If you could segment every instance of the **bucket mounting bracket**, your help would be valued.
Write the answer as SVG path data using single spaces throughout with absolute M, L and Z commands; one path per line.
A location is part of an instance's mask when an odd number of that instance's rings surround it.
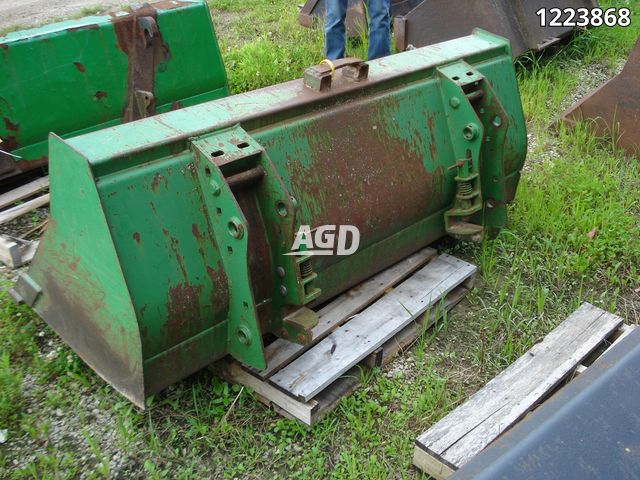
M 310 256 L 286 256 L 293 244 L 297 230 L 297 202 L 289 193 L 263 147 L 238 125 L 209 135 L 192 140 L 191 144 L 196 162 L 200 184 L 225 271 L 229 279 L 228 350 L 232 356 L 255 368 L 265 368 L 260 323 L 252 287 L 248 261 L 249 224 L 234 194 L 235 188 L 252 188 L 264 223 L 275 227 L 266 230 L 272 258 L 274 285 L 271 302 L 273 310 L 266 329 L 277 335 L 298 343 L 311 342 L 311 330 L 317 323 L 317 315 L 304 306 L 317 298 L 321 291 L 313 286 L 317 275 L 313 270 Z

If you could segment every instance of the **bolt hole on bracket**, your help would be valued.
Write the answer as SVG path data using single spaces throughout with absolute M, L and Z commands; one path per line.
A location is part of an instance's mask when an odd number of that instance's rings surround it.
M 288 214 L 288 209 L 285 203 L 281 201 L 280 201 L 276 203 L 276 210 L 278 214 L 282 217 L 286 217 Z

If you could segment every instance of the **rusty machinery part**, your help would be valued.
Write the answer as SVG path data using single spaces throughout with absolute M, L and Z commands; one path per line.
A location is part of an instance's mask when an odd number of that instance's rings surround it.
M 418 47 L 444 41 L 465 34 L 474 28 L 481 28 L 509 39 L 514 56 L 519 56 L 531 50 L 539 51 L 556 43 L 573 32 L 574 27 L 542 27 L 536 13 L 538 9 L 556 7 L 561 9 L 594 8 L 598 6 L 596 0 L 466 0 L 424 0 L 409 12 L 394 19 L 394 40 L 399 51 L 406 50 L 409 46 Z
M 475 28 L 481 28 L 510 39 L 514 56 L 519 56 L 530 50 L 538 51 L 558 42 L 573 31 L 573 27 L 541 27 L 537 11 L 542 7 L 576 8 L 594 8 L 598 6 L 596 0 L 458 0 L 392 0 L 391 13 L 394 18 L 393 36 L 396 47 L 401 52 L 411 47 L 417 48 L 466 35 Z M 352 36 L 358 36 L 366 22 L 362 0 L 349 0 L 349 9 L 347 17 L 348 32 Z M 314 17 L 324 17 L 326 5 L 325 0 L 309 0 L 301 10 L 299 18 L 301 24 L 308 27 L 312 26 Z
M 206 2 L 198 0 L 178 1 L 165 1 L 141 5 L 137 8 L 10 33 L 0 39 L 0 151 L 0 180 L 46 166 L 48 158 L 48 136 L 50 132 L 66 138 L 163 112 L 228 96 L 226 76 Z
M 255 368 L 265 368 L 263 337 L 267 333 L 299 343 L 309 343 L 317 317 L 311 306 L 331 298 L 447 234 L 462 239 L 477 239 L 506 225 L 507 203 L 513 199 L 526 153 L 526 129 L 508 41 L 479 30 L 471 36 L 366 63 L 353 58 L 309 68 L 302 79 L 152 117 L 65 140 L 53 135 L 50 147 L 51 221 L 28 273 L 22 274 L 11 293 L 15 299 L 31 306 L 93 369 L 140 407 L 149 396 L 227 354 Z M 358 250 L 350 255 L 312 255 L 297 245 L 298 232 L 325 226 L 348 226 L 359 230 Z
M 579 121 L 587 122 L 592 132 L 599 136 L 613 136 L 618 146 L 628 151 L 630 155 L 640 156 L 640 38 L 639 38 L 623 70 L 615 77 L 598 89 L 588 95 L 563 113 L 561 118 L 568 126 L 572 127 Z

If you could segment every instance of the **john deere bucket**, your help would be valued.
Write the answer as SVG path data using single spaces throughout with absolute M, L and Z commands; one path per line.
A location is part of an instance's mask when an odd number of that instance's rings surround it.
M 142 406 L 146 397 L 228 354 L 255 368 L 265 368 L 263 336 L 268 333 L 299 343 L 307 343 L 317 319 L 311 305 L 328 299 L 446 235 L 473 240 L 506 225 L 506 209 L 515 192 L 526 153 L 525 125 L 508 41 L 479 30 L 470 36 L 366 63 L 353 58 L 313 67 L 299 80 L 163 114 L 66 140 L 52 134 L 50 141 L 51 221 L 28 273 L 21 276 L 12 293 L 15 298 L 32 306 L 90 366 L 135 403 Z M 359 232 L 358 249 L 350 254 L 314 255 L 303 247 L 298 234 L 340 225 Z

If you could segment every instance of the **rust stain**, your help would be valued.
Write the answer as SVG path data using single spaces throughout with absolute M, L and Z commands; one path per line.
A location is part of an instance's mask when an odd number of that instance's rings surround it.
M 106 92 L 102 91 L 97 91 L 94 96 L 97 100 L 102 100 L 102 99 L 107 97 L 108 95 Z
M 170 110 L 177 110 L 183 108 L 183 106 L 182 102 L 178 101 L 174 101 L 171 105 Z
M 178 335 L 184 338 L 188 338 L 201 330 L 203 322 L 200 304 L 200 296 L 202 289 L 202 285 L 193 285 L 186 282 L 169 288 L 168 295 L 168 301 L 166 305 L 167 318 L 164 328 L 168 338 L 174 338 Z
M 5 126 L 8 131 L 18 132 L 19 130 L 19 125 L 15 123 L 12 122 L 9 118 L 5 117 L 4 120 Z
M 178 239 L 170 235 L 170 233 L 164 228 L 162 228 L 162 233 L 163 231 L 164 236 L 168 238 L 170 242 L 170 248 L 173 252 L 175 256 L 184 279 L 187 280 L 187 272 L 184 264 L 184 260 L 180 252 L 180 243 Z
M 159 173 L 155 173 L 151 182 L 151 188 L 154 193 L 157 193 L 157 191 L 161 181 L 163 181 L 165 185 L 165 188 L 168 188 L 168 180 Z
M 430 134 L 431 140 L 429 148 L 431 156 L 432 161 L 436 162 L 437 154 L 437 142 L 435 134 L 435 129 L 433 117 L 429 117 L 428 122 L 428 126 Z
M 85 73 L 86 71 L 86 69 L 82 63 L 78 62 L 74 62 L 74 64 L 78 71 L 82 72 L 80 73 Z
M 44 271 L 40 284 L 47 300 L 38 312 L 47 322 L 73 349 L 84 361 L 110 383 L 138 404 L 144 405 L 143 383 L 142 372 L 139 367 L 141 363 L 139 358 L 129 346 L 136 343 L 126 336 L 122 329 L 114 331 L 110 323 L 104 321 L 106 308 L 102 285 L 87 274 L 69 273 Z
M 5 43 L 0 43 L 0 48 L 4 50 L 8 50 L 9 49 L 9 45 Z
M 136 243 L 140 244 L 141 238 L 141 236 L 139 232 L 134 232 L 133 234 L 133 238 L 136 242 Z
M 215 269 L 208 265 L 206 267 L 207 274 L 210 280 L 212 287 L 210 295 L 210 301 L 213 309 L 217 312 L 227 312 L 229 307 L 229 289 L 228 278 L 220 261 L 216 263 Z
M 154 92 L 156 71 L 159 65 L 171 58 L 168 47 L 164 42 L 160 31 L 157 25 L 157 9 L 148 4 L 144 4 L 135 10 L 129 9 L 129 15 L 119 16 L 112 14 L 111 21 L 113 25 L 116 37 L 118 49 L 127 55 L 128 59 L 127 103 L 122 115 L 123 124 L 138 119 L 145 115 L 138 111 L 135 96 L 135 91 L 143 91 Z M 146 114 L 155 115 L 155 102 L 152 102 L 147 108 Z

